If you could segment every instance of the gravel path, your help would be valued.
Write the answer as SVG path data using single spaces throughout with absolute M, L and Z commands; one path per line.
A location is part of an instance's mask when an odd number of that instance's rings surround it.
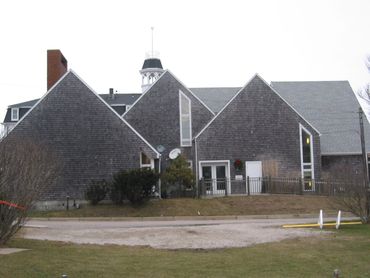
M 310 220 L 304 219 L 285 219 L 281 220 L 275 219 L 254 220 L 187 220 L 165 221 L 78 221 L 74 220 L 62 221 L 37 221 L 31 220 L 27 224 L 21 231 L 20 236 L 29 239 L 48 240 L 70 242 L 80 244 L 111 244 L 135 246 L 150 246 L 154 248 L 165 249 L 178 249 L 182 248 L 197 249 L 205 249 L 235 247 L 243 247 L 261 243 L 279 241 L 290 238 L 322 235 L 322 231 L 310 229 L 285 229 L 281 228 L 282 224 L 290 223 L 315 222 L 314 218 Z

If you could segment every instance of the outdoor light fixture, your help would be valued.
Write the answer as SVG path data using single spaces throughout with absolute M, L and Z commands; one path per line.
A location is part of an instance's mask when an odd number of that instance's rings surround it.
M 308 136 L 306 139 L 306 144 L 309 145 L 310 143 L 310 138 Z

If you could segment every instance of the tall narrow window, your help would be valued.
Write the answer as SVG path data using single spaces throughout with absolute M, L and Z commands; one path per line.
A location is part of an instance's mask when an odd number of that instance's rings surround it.
M 11 121 L 18 121 L 19 119 L 19 108 L 11 108 Z
M 191 146 L 192 144 L 191 117 L 191 101 L 180 89 L 179 94 L 179 99 L 180 121 L 180 134 L 181 146 Z
M 315 190 L 314 189 L 314 181 L 313 183 L 314 178 L 313 153 L 313 147 L 312 136 L 301 124 L 300 127 L 300 137 L 301 155 L 301 159 L 302 177 L 304 181 L 304 190 L 309 191 Z

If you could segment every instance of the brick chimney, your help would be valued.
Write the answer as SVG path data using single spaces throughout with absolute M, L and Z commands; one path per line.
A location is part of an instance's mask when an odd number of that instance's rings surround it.
M 58 50 L 47 50 L 47 90 L 48 90 L 66 73 L 68 69 L 68 63 L 66 59 L 63 55 L 60 50 L 56 49 Z

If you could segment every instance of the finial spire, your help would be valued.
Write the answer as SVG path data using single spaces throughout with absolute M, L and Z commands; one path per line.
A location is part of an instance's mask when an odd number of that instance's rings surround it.
M 151 48 L 152 52 L 151 55 L 152 53 L 152 57 L 154 57 L 154 49 L 153 42 L 154 38 L 153 40 L 154 34 L 154 27 L 151 27 L 152 39 L 152 50 Z
M 142 77 L 142 88 L 143 92 L 153 84 L 161 75 L 164 71 L 161 62 L 159 58 L 159 54 L 158 53 L 154 51 L 154 28 L 152 25 L 151 30 L 151 53 L 150 51 L 146 52 L 144 63 L 141 70 L 140 69 L 140 73 Z

